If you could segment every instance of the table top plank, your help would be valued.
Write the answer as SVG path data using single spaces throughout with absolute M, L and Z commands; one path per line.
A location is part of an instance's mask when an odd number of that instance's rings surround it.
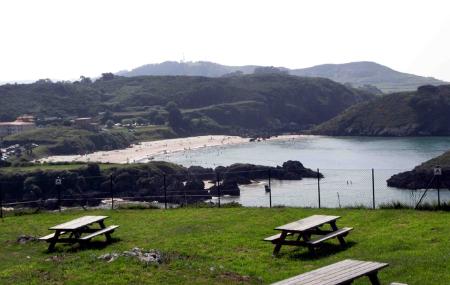
M 54 226 L 49 228 L 51 230 L 64 230 L 66 231 L 75 230 L 93 223 L 101 221 L 109 217 L 107 216 L 84 216 L 79 218 L 78 218 L 65 223 Z
M 293 222 L 280 226 L 275 228 L 275 230 L 286 231 L 301 232 L 306 231 L 311 229 L 336 220 L 340 218 L 340 216 L 317 215 L 313 215 L 306 218 Z
M 389 265 L 386 263 L 373 262 L 367 261 L 349 260 L 345 260 L 306 273 L 289 278 L 273 284 L 274 285 L 332 285 L 345 283 L 347 281 L 352 280 L 379 270 Z

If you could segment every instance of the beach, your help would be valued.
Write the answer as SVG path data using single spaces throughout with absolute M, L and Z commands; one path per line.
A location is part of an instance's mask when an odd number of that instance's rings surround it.
M 201 148 L 222 146 L 240 144 L 249 142 L 249 138 L 244 138 L 237 136 L 210 135 L 208 136 L 201 136 L 153 141 L 139 143 L 131 145 L 129 148 L 109 151 L 100 151 L 84 155 L 70 155 L 52 156 L 39 160 L 42 162 L 89 162 L 112 163 L 117 163 L 121 164 L 128 163 L 140 163 L 152 160 L 155 156 L 166 155 L 177 152 L 182 152 Z

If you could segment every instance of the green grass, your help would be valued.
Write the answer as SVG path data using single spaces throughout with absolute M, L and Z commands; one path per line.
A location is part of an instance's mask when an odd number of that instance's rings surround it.
M 395 281 L 411 284 L 450 284 L 450 240 L 449 213 L 401 210 L 311 209 L 285 208 L 264 209 L 260 208 L 194 209 L 184 209 L 166 210 L 73 211 L 62 213 L 47 213 L 9 217 L 0 222 L 0 284 L 202 284 L 237 284 L 241 283 L 266 284 L 348 258 L 387 262 L 391 265 L 379 273 L 383 284 Z M 334 239 L 328 246 L 319 251 L 317 257 L 311 257 L 304 248 L 283 247 L 278 258 L 271 257 L 272 244 L 261 241 L 264 237 L 274 234 L 273 227 L 317 213 L 341 215 L 342 219 L 338 221 L 338 225 L 355 227 L 354 231 L 346 238 L 350 246 L 343 251 Z M 46 244 L 34 242 L 21 245 L 14 241 L 21 233 L 38 236 L 48 234 L 47 227 L 87 214 L 103 214 L 111 216 L 106 224 L 117 224 L 121 226 L 113 235 L 119 241 L 102 248 L 100 243 L 92 243 L 98 247 L 75 250 L 59 244 L 55 253 L 46 253 Z M 157 266 L 145 266 L 134 261 L 123 257 L 111 263 L 97 260 L 96 257 L 107 252 L 128 250 L 135 246 L 147 249 L 160 249 L 169 256 L 170 262 Z M 367 279 L 361 279 L 354 284 L 369 284 Z M 51 256 L 59 256 L 51 261 Z

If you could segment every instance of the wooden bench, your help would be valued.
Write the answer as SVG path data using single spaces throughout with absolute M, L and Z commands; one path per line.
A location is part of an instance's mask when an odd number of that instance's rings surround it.
M 264 241 L 273 242 L 274 242 L 280 239 L 281 235 L 281 234 L 282 233 L 278 234 L 265 238 L 264 237 Z M 293 233 L 288 233 L 287 236 L 289 236 L 293 235 Z
M 39 238 L 40 241 L 48 241 L 55 237 L 55 233 L 52 233 L 50 234 Z M 67 232 L 62 231 L 61 233 L 60 231 L 60 235 L 62 235 L 66 233 Z
M 116 225 L 112 225 L 105 228 L 94 232 L 90 234 L 80 238 L 81 241 L 88 241 L 97 236 L 105 234 L 105 235 L 109 241 L 110 237 L 109 234 L 113 232 L 114 232 L 114 230 L 120 226 Z
M 349 260 L 345 260 L 312 271 L 289 278 L 272 284 L 275 285 L 330 285 L 351 284 L 354 280 L 364 276 L 368 276 L 372 285 L 379 285 L 380 283 L 377 275 L 378 271 L 388 266 L 387 263 L 372 262 L 368 261 Z
M 108 242 L 111 241 L 111 233 L 120 226 L 115 225 L 106 227 L 103 221 L 109 217 L 105 216 L 84 216 L 65 223 L 54 226 L 48 229 L 55 231 L 54 233 L 39 238 L 39 240 L 48 242 L 49 244 L 48 251 L 52 251 L 57 243 L 84 243 L 99 235 L 104 234 Z M 98 224 L 99 228 L 92 227 L 93 224 Z M 68 237 L 67 234 L 71 234 Z M 62 235 L 67 235 L 63 237 Z
M 336 231 L 331 232 L 327 234 L 316 239 L 307 241 L 306 243 L 309 245 L 316 246 L 329 239 L 342 237 L 347 235 L 353 228 L 349 227 L 345 227 L 340 229 L 339 229 Z
M 346 228 L 339 229 L 336 224 L 336 220 L 340 218 L 339 216 L 315 215 L 280 226 L 274 229 L 282 232 L 281 233 L 262 239 L 265 241 L 270 242 L 275 245 L 273 252 L 273 255 L 277 255 L 283 245 L 298 246 L 306 246 L 313 254 L 316 247 L 326 240 L 333 238 L 337 238 L 342 246 L 346 245 L 344 238 L 353 228 L 346 227 Z M 331 229 L 323 228 L 327 223 Z M 296 237 L 288 239 L 286 238 L 296 235 Z M 320 236 L 314 239 L 313 236 Z

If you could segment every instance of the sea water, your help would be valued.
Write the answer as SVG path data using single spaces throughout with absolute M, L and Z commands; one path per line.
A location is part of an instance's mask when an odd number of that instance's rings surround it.
M 423 192 L 387 187 L 386 180 L 394 174 L 410 170 L 419 164 L 441 154 L 450 149 L 450 137 L 423 137 L 391 138 L 345 137 L 303 136 L 294 139 L 262 141 L 243 144 L 199 149 L 159 156 L 154 159 L 170 161 L 186 166 L 196 165 L 207 167 L 225 166 L 235 163 L 248 163 L 274 166 L 279 165 L 288 160 L 298 160 L 306 167 L 319 171 L 326 177 L 320 180 L 320 202 L 322 207 L 366 206 L 371 208 L 374 197 L 376 205 L 399 201 L 413 206 L 418 200 Z M 265 180 L 251 185 L 240 185 L 241 197 L 225 197 L 222 201 L 236 201 L 246 206 L 269 206 L 271 197 L 273 205 L 299 206 L 306 207 L 317 207 L 319 203 L 319 188 L 317 179 L 307 178 L 300 181 L 282 181 L 271 179 L 271 185 L 272 191 L 271 195 L 264 191 Z M 428 191 L 424 201 L 433 202 L 437 200 L 437 191 Z M 450 190 L 441 190 L 441 201 L 450 201 Z M 373 195 L 372 174 L 374 168 L 374 179 L 375 195 Z

